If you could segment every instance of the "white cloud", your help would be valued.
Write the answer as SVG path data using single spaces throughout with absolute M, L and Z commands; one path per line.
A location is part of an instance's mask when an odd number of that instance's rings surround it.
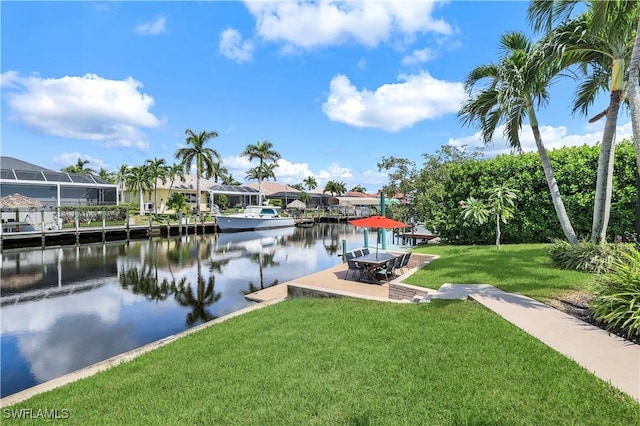
M 148 142 L 139 127 L 155 128 L 163 123 L 148 110 L 155 104 L 152 97 L 138 91 L 142 84 L 130 77 L 124 80 L 108 80 L 91 73 L 81 77 L 67 76 L 60 78 L 42 78 L 38 76 L 22 77 L 12 71 L 2 74 L 2 87 L 11 87 L 6 96 L 12 119 L 24 123 L 33 133 L 52 135 L 64 138 L 102 142 L 107 146 L 131 147 L 143 150 L 148 149 Z
M 166 17 L 158 17 L 155 21 L 142 24 L 135 27 L 135 32 L 141 35 L 158 35 L 166 32 L 166 26 L 165 28 L 166 21 Z
M 236 61 L 240 63 L 247 62 L 252 60 L 253 47 L 253 43 L 247 40 L 243 41 L 242 37 L 238 31 L 232 28 L 227 29 L 221 34 L 219 44 L 219 49 L 222 55 L 228 58 Z
M 436 2 L 323 1 L 317 2 L 290 1 L 284 2 L 260 2 L 248 1 L 244 4 L 256 20 L 256 31 L 259 36 L 268 41 L 284 44 L 284 51 L 290 51 L 350 43 L 354 43 L 370 47 L 374 47 L 395 37 L 399 37 L 409 40 L 413 39 L 416 34 L 430 32 L 447 35 L 452 33 L 452 27 L 441 19 L 434 19 L 431 15 Z
M 402 60 L 402 64 L 406 66 L 415 65 L 429 61 L 435 57 L 432 51 L 428 48 L 418 50 L 414 50 L 410 55 L 405 56 Z
M 604 121 L 585 126 L 584 133 L 578 134 L 570 134 L 565 126 L 554 127 L 552 126 L 540 126 L 540 130 L 541 138 L 547 150 L 555 149 L 565 147 L 586 145 L 595 145 L 601 141 L 604 127 Z M 484 151 L 486 157 L 492 157 L 499 154 L 506 154 L 510 153 L 510 149 L 503 135 L 504 130 L 504 126 L 500 126 L 496 131 L 492 143 L 487 146 Z M 467 145 L 471 149 L 484 146 L 479 133 L 473 135 L 459 138 L 452 138 L 447 143 L 457 146 Z M 522 129 L 520 133 L 520 139 L 523 152 L 537 151 L 534 138 L 530 128 L 527 123 Z M 616 127 L 616 141 L 632 138 L 631 121 Z
M 462 83 L 449 82 L 435 79 L 428 73 L 423 71 L 415 75 L 399 75 L 399 83 L 385 84 L 374 91 L 363 89 L 359 91 L 345 75 L 337 75 L 330 81 L 330 92 L 327 99 L 322 108 L 327 117 L 334 121 L 342 122 L 355 127 L 369 127 L 380 128 L 390 131 L 397 131 L 405 127 L 410 127 L 417 122 L 427 119 L 432 119 L 452 113 L 457 113 L 466 96 Z
M 361 58 L 357 63 L 357 67 L 361 70 L 365 70 L 366 68 L 366 60 L 363 58 Z

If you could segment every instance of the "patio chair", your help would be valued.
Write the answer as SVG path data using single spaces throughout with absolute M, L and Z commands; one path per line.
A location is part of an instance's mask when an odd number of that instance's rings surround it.
M 348 281 L 349 273 L 352 272 L 352 276 L 358 275 L 358 280 L 361 275 L 364 268 L 360 265 L 354 260 L 355 256 L 354 252 L 349 252 L 345 254 L 345 258 L 348 266 L 347 272 L 344 279 Z
M 395 276 L 394 272 L 395 268 L 396 258 L 391 258 L 386 262 L 384 266 L 376 271 L 376 276 L 388 282 Z
M 367 255 L 371 253 L 370 252 L 369 248 L 366 247 L 362 249 L 362 251 L 363 255 Z
M 412 253 L 410 252 L 406 252 L 408 253 L 405 253 L 402 259 L 401 269 L 404 273 L 405 268 L 409 268 L 407 266 L 408 264 Z
M 358 250 L 354 250 L 355 257 L 359 257 L 363 256 L 363 251 L 360 249 L 356 249 Z

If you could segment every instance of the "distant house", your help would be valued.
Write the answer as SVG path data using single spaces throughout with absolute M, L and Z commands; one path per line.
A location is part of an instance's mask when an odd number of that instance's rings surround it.
M 227 205 L 222 207 L 237 207 L 257 203 L 258 197 L 258 191 L 246 186 L 221 185 L 201 177 L 200 182 L 200 187 L 201 193 L 199 199 L 200 207 L 200 211 L 205 212 L 209 212 L 214 211 L 214 204 L 219 205 L 220 203 L 216 201 L 216 195 L 225 195 L 227 198 Z M 180 193 L 184 195 L 190 208 L 194 211 L 198 203 L 197 190 L 197 179 L 195 175 L 185 175 L 184 179 L 177 178 L 173 182 L 169 179 L 165 182 L 158 180 L 156 188 L 157 195 L 154 197 L 153 190 L 143 192 L 144 211 L 149 212 L 154 210 L 153 202 L 157 198 L 158 204 L 158 212 L 174 213 L 166 208 L 166 204 L 172 193 Z M 123 198 L 123 202 L 138 204 L 138 192 L 134 190 L 125 189 Z

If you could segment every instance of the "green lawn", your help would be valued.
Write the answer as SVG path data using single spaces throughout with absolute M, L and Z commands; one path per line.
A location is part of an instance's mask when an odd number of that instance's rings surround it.
M 556 352 L 474 302 L 437 300 L 429 304 L 395 304 L 346 299 L 294 299 L 242 315 L 188 336 L 103 373 L 35 397 L 12 408 L 68 409 L 71 424 L 308 425 L 483 425 L 628 425 L 640 423 L 640 405 Z
M 522 244 L 518 245 L 502 245 L 500 251 L 493 246 L 464 246 L 426 245 L 415 249 L 416 253 L 436 254 L 442 256 L 404 281 L 405 283 L 436 289 L 445 283 L 470 284 L 490 284 L 508 292 L 517 293 L 541 300 L 545 300 L 555 298 L 569 291 L 580 290 L 590 291 L 596 279 L 596 275 L 580 272 L 564 270 L 553 267 L 546 252 L 548 245 L 542 244 Z

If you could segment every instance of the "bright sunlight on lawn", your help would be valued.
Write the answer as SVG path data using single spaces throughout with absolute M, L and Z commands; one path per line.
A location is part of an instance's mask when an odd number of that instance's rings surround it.
M 451 246 L 434 244 L 418 247 L 415 252 L 442 256 L 404 281 L 405 283 L 437 289 L 444 283 L 463 284 L 490 284 L 508 292 L 521 294 L 544 301 L 557 297 L 566 292 L 576 290 L 591 290 L 596 278 L 593 274 L 558 269 L 552 265 L 546 251 L 549 245 L 537 244 L 502 245 L 500 251 L 493 246 Z
M 266 425 L 427 424 L 431 425 L 488 424 L 522 425 L 595 424 L 639 424 L 640 405 L 579 366 L 472 301 L 435 301 L 429 304 L 396 304 L 350 299 L 293 299 L 240 316 L 186 337 L 98 375 L 33 398 L 12 408 L 66 407 L 74 424 L 213 424 Z

